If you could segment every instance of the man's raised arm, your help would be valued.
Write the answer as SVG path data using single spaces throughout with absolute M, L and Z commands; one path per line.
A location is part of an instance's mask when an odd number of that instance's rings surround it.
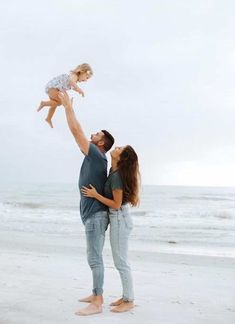
M 86 155 L 88 155 L 89 147 L 89 142 L 85 135 L 81 126 L 77 119 L 73 110 L 73 99 L 70 99 L 66 91 L 64 91 L 59 93 L 59 97 L 65 109 L 66 116 L 69 127 L 81 151 Z

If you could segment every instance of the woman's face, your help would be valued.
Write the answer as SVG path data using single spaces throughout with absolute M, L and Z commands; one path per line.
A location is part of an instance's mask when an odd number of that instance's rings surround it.
M 125 148 L 125 146 L 121 146 L 123 147 L 115 147 L 115 149 L 110 152 L 112 158 L 117 160 L 118 161 L 119 161 L 121 153 L 122 153 Z
M 92 75 L 87 73 L 87 72 L 83 72 L 79 74 L 78 79 L 79 82 L 86 82 L 91 76 Z

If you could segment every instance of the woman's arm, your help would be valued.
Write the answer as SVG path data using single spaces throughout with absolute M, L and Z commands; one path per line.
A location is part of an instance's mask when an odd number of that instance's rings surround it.
M 89 186 L 92 188 L 88 188 L 84 186 L 82 187 L 81 192 L 82 192 L 84 196 L 94 198 L 96 199 L 105 205 L 109 207 L 114 209 L 118 209 L 121 207 L 123 196 L 123 190 L 121 189 L 116 189 L 112 191 L 113 195 L 113 199 L 110 199 L 103 196 L 98 193 L 95 188 L 91 185 Z

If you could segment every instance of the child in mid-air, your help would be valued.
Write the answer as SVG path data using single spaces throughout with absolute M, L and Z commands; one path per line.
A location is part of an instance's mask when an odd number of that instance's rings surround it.
M 43 107 L 50 106 L 46 120 L 53 129 L 52 118 L 57 107 L 61 105 L 61 101 L 59 97 L 58 98 L 59 91 L 68 90 L 72 89 L 80 94 L 84 97 L 84 92 L 78 87 L 77 82 L 84 82 L 88 80 L 93 74 L 93 72 L 89 64 L 83 63 L 75 68 L 74 70 L 71 70 L 69 74 L 63 74 L 53 78 L 52 80 L 47 83 L 45 90 L 48 95 L 50 100 L 46 101 L 41 101 L 37 111 L 40 111 Z

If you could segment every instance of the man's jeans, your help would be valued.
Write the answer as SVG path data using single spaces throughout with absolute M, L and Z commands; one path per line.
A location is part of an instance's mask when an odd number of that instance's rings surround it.
M 109 208 L 110 230 L 110 239 L 114 263 L 116 268 L 119 272 L 121 279 L 123 291 L 122 297 L 124 301 L 133 301 L 134 297 L 132 277 L 131 270 L 128 261 L 128 239 L 133 226 L 132 220 L 130 215 L 128 211 L 128 207 L 123 204 L 119 210 Z
M 88 263 L 92 271 L 93 281 L 93 295 L 103 295 L 104 271 L 104 266 L 103 261 L 102 254 L 105 238 L 105 232 L 108 226 L 109 222 L 108 213 L 104 211 L 101 211 L 94 214 L 86 220 L 85 225 L 85 229 L 87 245 L 87 255 Z

